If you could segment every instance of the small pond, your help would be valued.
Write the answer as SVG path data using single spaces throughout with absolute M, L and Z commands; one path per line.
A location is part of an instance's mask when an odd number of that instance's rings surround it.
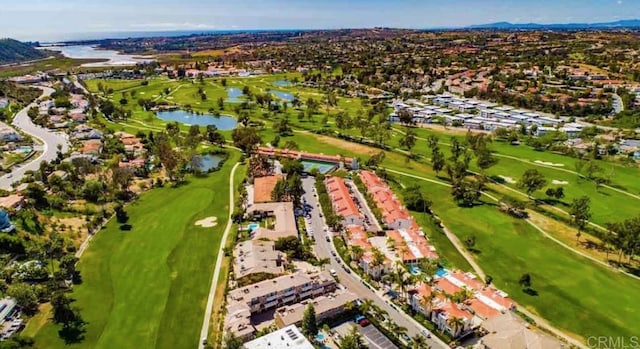
M 204 126 L 215 125 L 220 130 L 231 130 L 236 128 L 237 120 L 233 117 L 226 115 L 216 116 L 209 114 L 197 114 L 183 110 L 175 110 L 171 111 L 161 111 L 156 113 L 157 117 L 165 121 L 170 122 L 176 121 L 184 124 Z
M 199 171 L 204 172 L 208 172 L 212 170 L 217 168 L 220 163 L 224 158 L 223 156 L 214 154 L 208 154 L 204 155 L 198 155 L 194 156 L 192 163 L 197 167 Z
M 268 92 L 274 95 L 278 98 L 287 102 L 291 102 L 295 99 L 294 98 L 293 94 L 286 92 L 274 90 L 271 90 Z
M 244 101 L 239 97 L 245 96 L 244 95 L 242 91 L 242 90 L 238 88 L 231 87 L 227 89 L 228 98 L 226 100 L 227 102 L 236 103 L 240 103 Z
M 274 81 L 273 84 L 274 86 L 283 87 L 291 86 L 293 85 L 290 81 L 284 80 L 276 80 L 278 81 Z

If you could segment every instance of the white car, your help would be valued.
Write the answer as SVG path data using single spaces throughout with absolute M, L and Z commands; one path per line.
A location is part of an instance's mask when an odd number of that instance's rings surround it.
M 331 269 L 330 272 L 331 275 L 335 277 L 336 275 L 337 277 L 337 271 L 335 269 Z

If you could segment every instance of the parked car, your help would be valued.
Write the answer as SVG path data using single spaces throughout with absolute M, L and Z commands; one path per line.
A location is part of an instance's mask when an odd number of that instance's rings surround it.
M 431 338 L 431 333 L 426 329 L 422 329 L 421 332 L 421 334 L 427 338 Z
M 331 242 L 331 240 L 329 236 L 327 236 L 326 239 L 327 242 Z
M 331 269 L 330 272 L 331 275 L 335 277 L 336 275 L 337 277 L 337 271 L 335 269 Z
M 364 327 L 370 324 L 369 320 L 365 317 L 361 315 L 357 315 L 354 319 L 354 321 L 360 325 L 360 326 Z
M 336 252 L 332 250 L 331 253 L 331 255 L 335 257 L 336 256 Z
M 347 265 L 343 265 L 343 269 L 346 270 L 344 271 L 350 274 L 351 273 L 351 269 L 346 266 Z

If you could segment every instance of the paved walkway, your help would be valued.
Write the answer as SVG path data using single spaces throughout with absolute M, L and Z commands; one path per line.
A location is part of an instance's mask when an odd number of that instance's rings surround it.
M 234 177 L 236 170 L 241 163 L 236 163 L 232 169 L 229 178 L 229 206 L 228 219 L 219 248 L 216 263 L 209 293 L 199 340 L 198 341 L 198 349 L 204 349 L 204 339 L 208 338 L 211 317 L 214 299 L 217 287 L 217 282 L 219 278 L 220 271 L 224 256 L 224 249 L 228 235 L 233 225 L 232 218 L 231 220 L 234 208 L 234 192 L 235 188 L 234 181 Z

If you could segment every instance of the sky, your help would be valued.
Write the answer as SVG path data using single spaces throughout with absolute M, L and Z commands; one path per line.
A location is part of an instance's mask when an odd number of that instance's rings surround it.
M 154 31 L 193 30 L 277 29 L 320 29 L 377 27 L 420 28 L 457 27 L 503 21 L 518 23 L 532 22 L 541 23 L 598 22 L 640 18 L 640 0 L 390 0 L 153 0 L 0 0 L 0 37 L 10 37 L 22 40 L 50 41 L 100 37 L 104 33 Z

